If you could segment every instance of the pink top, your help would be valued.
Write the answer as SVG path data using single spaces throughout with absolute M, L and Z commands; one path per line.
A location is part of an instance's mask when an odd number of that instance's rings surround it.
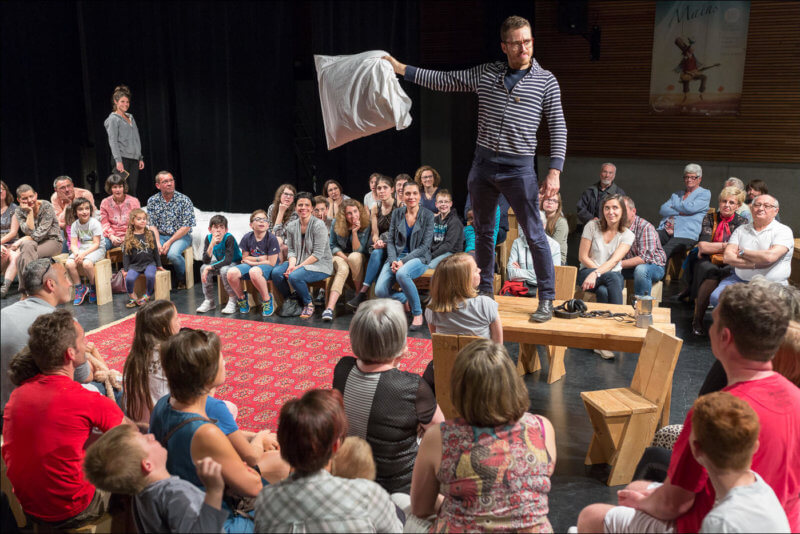
M 442 423 L 442 460 L 437 476 L 440 482 L 440 491 L 445 497 L 431 532 L 479 532 L 500 531 L 553 532 L 548 519 L 548 494 L 551 488 L 550 473 L 552 462 L 546 449 L 544 429 L 540 418 L 526 412 L 515 424 L 491 428 L 473 427 L 460 418 Z
M 65 209 L 69 207 L 76 198 L 85 198 L 89 200 L 94 208 L 97 209 L 93 195 L 89 190 L 77 187 L 73 187 L 74 193 L 74 198 L 70 201 L 63 201 L 59 198 L 58 193 L 54 192 L 51 196 L 50 202 L 53 206 L 60 225 L 62 229 L 65 227 Z
M 113 196 L 108 196 L 101 201 L 100 207 L 102 228 L 104 237 L 109 237 L 113 235 L 124 238 L 127 228 L 129 215 L 132 210 L 141 208 L 139 200 L 131 195 L 126 194 L 124 201 L 120 205 L 113 200 Z

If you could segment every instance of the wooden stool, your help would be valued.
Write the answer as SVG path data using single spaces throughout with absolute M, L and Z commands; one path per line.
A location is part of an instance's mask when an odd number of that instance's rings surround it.
M 247 280 L 240 280 L 247 295 L 249 306 L 252 308 L 261 305 L 262 301 L 258 291 L 249 279 Z M 219 304 L 224 307 L 228 302 L 229 296 L 223 285 L 220 274 L 217 277 L 217 291 Z M 269 290 L 272 282 L 268 281 L 268 288 Z M 273 291 L 273 297 L 277 293 Z
M 153 297 L 156 300 L 170 300 L 171 282 L 171 272 L 167 270 L 160 271 L 156 271 L 155 290 Z M 140 298 L 146 294 L 146 279 L 144 274 L 140 274 L 135 281 L 134 292 Z
M 97 305 L 103 305 L 112 302 L 113 298 L 111 287 L 111 261 L 107 258 L 103 258 L 94 264 L 95 272 L 95 285 L 97 300 Z M 63 265 L 65 265 L 68 258 L 68 254 L 62 254 L 52 258 Z M 71 290 L 71 299 L 74 298 L 74 280 Z
M 191 245 L 185 249 L 182 254 L 185 262 L 185 277 L 186 289 L 191 289 L 194 285 L 194 256 L 192 247 Z M 169 260 L 165 255 L 161 255 L 162 265 L 166 265 L 170 264 Z

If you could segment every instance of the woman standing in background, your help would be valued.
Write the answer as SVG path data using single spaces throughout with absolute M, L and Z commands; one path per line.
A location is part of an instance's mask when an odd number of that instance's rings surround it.
M 137 192 L 138 176 L 140 170 L 144 169 L 144 164 L 141 147 L 141 142 L 136 121 L 128 111 L 131 99 L 131 93 L 128 87 L 123 84 L 115 88 L 112 97 L 112 111 L 104 122 L 107 133 L 113 161 L 114 172 L 124 175 L 124 171 L 128 173 L 127 180 L 129 190 L 133 196 L 138 198 Z

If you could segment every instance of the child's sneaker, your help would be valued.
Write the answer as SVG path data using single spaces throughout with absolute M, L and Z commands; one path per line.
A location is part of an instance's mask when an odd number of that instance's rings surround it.
M 242 294 L 244 295 L 242 299 L 237 299 L 237 303 L 240 314 L 247 314 L 250 310 L 250 306 L 248 300 L 248 295 L 246 291 Z
M 87 295 L 89 290 L 87 286 L 81 284 L 76 287 L 75 292 L 75 297 L 72 305 L 78 305 L 82 304 Z
M 269 293 L 269 297 L 270 297 L 268 301 L 262 303 L 262 317 L 268 317 L 273 315 L 274 311 L 274 299 L 272 293 Z
M 226 305 L 225 306 L 222 310 L 223 315 L 224 314 L 234 314 L 237 310 L 238 308 L 236 299 L 232 298 L 229 298 Z
M 322 321 L 327 322 L 333 321 L 334 317 L 334 313 L 332 309 L 329 308 L 324 310 L 321 317 Z
M 197 313 L 204 313 L 209 311 L 215 308 L 216 306 L 215 302 L 211 301 L 212 300 L 205 299 L 201 304 L 196 310 Z
M 94 304 L 96 304 L 97 301 L 96 290 L 94 286 L 90 286 L 89 292 L 88 293 L 88 297 L 89 303 Z

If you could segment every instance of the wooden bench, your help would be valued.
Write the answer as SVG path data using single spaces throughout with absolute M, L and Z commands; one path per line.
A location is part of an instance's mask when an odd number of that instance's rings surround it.
M 436 400 L 446 419 L 452 419 L 460 415 L 453 406 L 452 401 L 450 377 L 458 353 L 465 347 L 474 341 L 482 339 L 480 337 L 461 335 L 449 335 L 434 333 L 432 337 L 432 346 Z
M 593 427 L 594 432 L 585 461 L 586 465 L 606 463 L 612 466 L 607 485 L 612 486 L 630 483 L 637 464 L 645 450 L 652 440 L 660 420 L 663 425 L 668 418 L 672 379 L 682 344 L 681 340 L 650 325 L 646 335 L 630 387 L 583 392 L 581 396 Z
M 572 266 L 555 266 L 555 295 L 557 300 L 568 300 L 573 298 L 578 268 Z M 530 372 L 541 370 L 541 364 L 536 345 L 525 344 L 521 343 L 519 347 L 519 353 L 517 365 L 518 373 L 522 376 Z M 549 366 L 547 383 L 552 383 L 558 380 L 566 374 L 564 359 L 566 346 L 547 346 Z

